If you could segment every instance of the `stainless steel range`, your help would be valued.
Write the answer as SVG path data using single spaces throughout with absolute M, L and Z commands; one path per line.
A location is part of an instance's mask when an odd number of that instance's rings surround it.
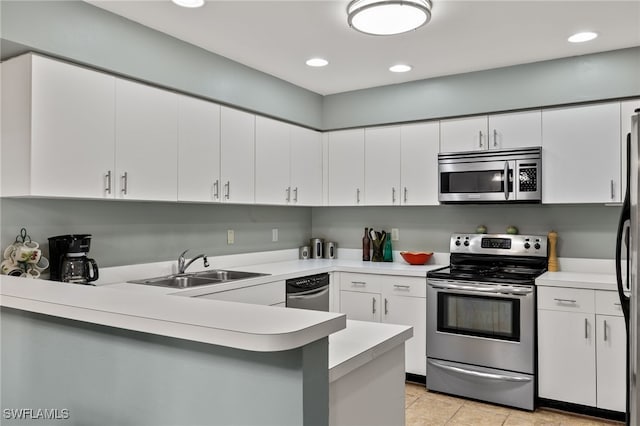
M 432 390 L 525 409 L 533 410 L 536 389 L 535 370 L 535 319 L 536 299 L 535 278 L 547 269 L 547 236 L 493 234 L 453 234 L 450 243 L 450 266 L 427 272 L 427 366 L 426 387 Z

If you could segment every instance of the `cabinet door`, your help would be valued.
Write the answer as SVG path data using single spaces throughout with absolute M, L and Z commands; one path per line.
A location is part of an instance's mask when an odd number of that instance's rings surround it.
M 455 152 L 484 150 L 488 148 L 487 116 L 477 116 L 473 117 L 445 120 L 440 121 L 440 152 L 446 153 L 451 152 Z
M 365 192 L 364 201 L 366 205 L 395 205 L 400 204 L 400 126 L 365 129 Z
M 353 130 L 338 131 L 329 133 L 328 146 L 328 197 L 329 205 L 358 205 L 363 201 L 364 193 L 364 129 L 357 129 Z
M 281 205 L 288 204 L 291 199 L 290 168 L 290 124 L 263 117 L 256 116 L 256 125 L 255 148 L 256 152 L 255 167 L 255 199 L 256 203 Z
M 543 123 L 543 203 L 604 203 L 621 201 L 620 128 L 620 103 L 607 103 L 580 107 L 546 110 L 542 112 Z
M 626 183 L 627 169 L 626 165 L 627 157 L 627 136 L 631 130 L 631 117 L 634 113 L 635 110 L 640 108 L 640 99 L 621 102 L 621 192 L 621 199 L 623 200 L 626 189 Z
M 381 308 L 380 304 L 381 298 L 379 293 L 369 293 L 348 291 L 342 290 L 340 293 L 340 312 L 346 314 L 348 319 L 353 320 L 357 320 L 379 322 L 381 317 Z
M 626 390 L 626 329 L 623 317 L 602 315 L 596 315 L 596 333 L 597 341 L 596 348 L 597 370 L 597 407 L 599 408 L 623 412 L 626 410 L 625 394 Z
M 117 190 L 113 186 L 115 146 L 115 78 L 101 73 L 36 56 L 32 57 L 32 101 L 31 194 L 39 196 L 61 196 L 91 198 L 112 198 Z
M 413 327 L 413 337 L 406 342 L 405 347 L 405 366 L 406 372 L 426 376 L 426 299 L 418 297 L 407 297 L 384 293 L 383 296 L 383 311 L 382 322 L 393 324 L 405 325 Z
M 401 158 L 400 163 L 401 171 L 400 178 L 401 182 L 400 195 L 401 205 L 438 205 L 438 161 L 440 127 L 438 122 L 429 122 L 401 126 Z
M 524 112 L 492 115 L 488 116 L 489 133 L 488 137 L 489 141 L 489 149 L 505 149 L 525 147 L 533 147 L 542 145 L 542 114 L 540 110 Z
M 222 197 L 223 201 L 238 203 L 253 203 L 255 190 L 254 182 L 255 164 L 255 116 L 251 114 L 223 106 L 221 110 L 221 177 Z
M 292 189 L 291 204 L 310 206 L 318 206 L 322 205 L 323 177 L 323 163 L 322 136 L 320 132 L 315 131 L 296 126 L 292 126 L 291 131 L 291 185 Z
M 118 197 L 129 199 L 177 201 L 177 135 L 178 131 L 177 94 L 125 80 L 116 79 L 116 165 L 118 184 Z
M 220 105 L 187 96 L 179 96 L 178 141 L 178 200 L 199 202 L 214 201 L 220 201 Z
M 590 406 L 596 406 L 596 370 L 595 347 L 595 314 L 544 310 L 538 310 L 538 361 L 539 383 L 539 397 Z

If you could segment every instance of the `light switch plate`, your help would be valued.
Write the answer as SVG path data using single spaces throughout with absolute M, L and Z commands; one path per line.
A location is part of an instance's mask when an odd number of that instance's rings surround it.
M 235 235 L 234 230 L 227 230 L 227 244 L 230 245 L 234 244 L 235 240 Z
M 272 231 L 272 242 L 277 242 L 278 240 L 278 228 L 273 228 Z
M 391 233 L 391 240 L 394 241 L 398 241 L 399 239 L 399 229 L 397 228 L 392 228 Z

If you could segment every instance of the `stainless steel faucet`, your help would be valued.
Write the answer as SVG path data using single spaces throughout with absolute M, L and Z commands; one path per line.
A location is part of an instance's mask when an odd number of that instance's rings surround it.
M 190 261 L 185 264 L 186 260 L 184 256 L 189 250 L 187 249 L 179 255 L 177 262 L 178 264 L 178 274 L 184 274 L 186 269 L 195 261 L 200 258 L 204 259 L 203 260 L 204 267 L 209 267 L 209 263 L 205 254 L 200 254 L 191 259 Z

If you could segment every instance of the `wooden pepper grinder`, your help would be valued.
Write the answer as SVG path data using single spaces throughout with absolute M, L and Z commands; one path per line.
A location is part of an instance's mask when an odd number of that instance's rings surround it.
M 557 232 L 552 230 L 548 233 L 549 245 L 548 271 L 554 272 L 558 271 L 558 262 L 556 250 L 557 240 L 558 235 Z

